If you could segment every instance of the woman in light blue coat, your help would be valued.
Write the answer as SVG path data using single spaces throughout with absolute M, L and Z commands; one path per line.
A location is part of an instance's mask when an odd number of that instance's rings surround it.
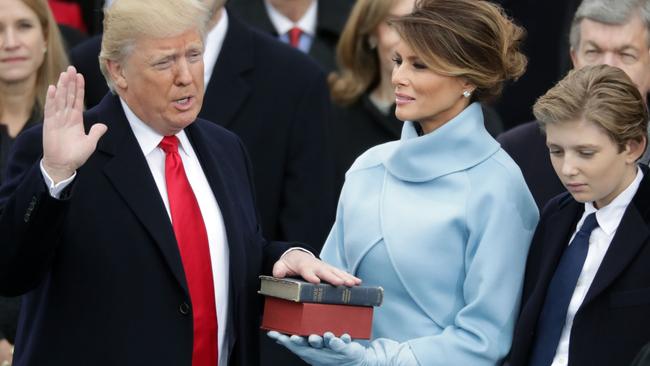
M 484 128 L 484 120 L 479 103 L 499 95 L 502 81 L 518 77 L 525 70 L 526 58 L 517 50 L 522 30 L 510 22 L 498 7 L 486 1 L 468 0 L 421 0 L 411 15 L 392 20 L 392 25 L 402 39 L 395 49 L 392 81 L 395 88 L 397 117 L 405 122 L 400 140 L 373 147 L 359 157 L 347 173 L 339 203 L 336 221 L 321 254 L 322 259 L 363 279 L 366 285 L 379 285 L 385 289 L 385 304 L 375 309 L 371 342 L 358 342 L 326 333 L 324 337 L 313 335 L 308 339 L 271 332 L 270 336 L 313 365 L 370 365 L 475 366 L 498 364 L 509 350 L 518 309 L 527 252 L 538 218 L 537 208 L 518 167 Z

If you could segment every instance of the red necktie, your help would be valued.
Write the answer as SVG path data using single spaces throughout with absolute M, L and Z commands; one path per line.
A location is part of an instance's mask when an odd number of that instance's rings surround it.
M 165 166 L 165 175 L 173 228 L 177 241 L 188 286 L 192 305 L 193 321 L 193 343 L 192 366 L 215 366 L 218 362 L 218 346 L 217 319 L 213 279 L 207 234 L 198 203 L 187 178 L 181 158 L 178 152 L 178 140 L 176 136 L 165 136 L 159 146 L 166 153 Z
M 299 44 L 301 33 L 302 35 L 302 31 L 299 27 L 294 27 L 290 29 L 288 33 L 289 37 L 289 43 L 292 47 L 297 48 Z

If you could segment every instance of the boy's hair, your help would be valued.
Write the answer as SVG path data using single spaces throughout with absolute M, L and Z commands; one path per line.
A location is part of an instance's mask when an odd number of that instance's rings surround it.
M 559 82 L 544 95 L 538 99 L 533 108 L 534 114 L 543 129 L 549 124 L 569 122 L 583 119 L 601 127 L 606 133 L 619 147 L 620 151 L 624 149 L 627 142 L 631 140 L 642 142 L 647 137 L 648 114 L 645 101 L 636 86 L 624 71 L 618 68 L 606 65 L 594 65 L 571 71 L 566 77 Z

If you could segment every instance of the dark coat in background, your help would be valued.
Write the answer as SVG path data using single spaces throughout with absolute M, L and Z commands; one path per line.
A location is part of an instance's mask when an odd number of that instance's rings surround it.
M 395 106 L 393 105 L 386 116 L 372 102 L 366 93 L 353 104 L 345 107 L 338 106 L 334 107 L 332 122 L 332 134 L 335 147 L 336 167 L 336 193 L 340 192 L 347 171 L 358 156 L 373 146 L 386 142 L 400 139 L 403 122 L 395 117 Z
M 548 149 L 546 145 L 546 138 L 544 134 L 541 130 L 537 121 L 531 121 L 511 129 L 501 134 L 497 137 L 497 141 L 501 144 L 502 148 L 508 153 L 519 166 L 522 171 L 525 180 L 533 196 L 538 207 L 541 211 L 549 200 L 559 194 L 566 190 L 552 167 Z
M 336 70 L 335 50 L 337 43 L 354 1 L 348 0 L 322 0 L 318 2 L 317 10 L 316 34 L 308 55 L 313 57 L 321 66 L 324 70 L 328 72 Z M 279 36 L 269 17 L 264 4 L 264 0 L 230 0 L 228 4 L 231 9 L 241 16 L 241 18 L 249 24 L 275 37 Z

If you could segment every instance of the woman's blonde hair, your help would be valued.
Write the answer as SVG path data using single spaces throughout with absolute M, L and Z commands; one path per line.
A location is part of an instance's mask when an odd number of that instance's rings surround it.
M 379 82 L 380 74 L 380 62 L 377 50 L 369 45 L 369 39 L 374 33 L 378 26 L 389 17 L 391 8 L 395 4 L 395 0 L 357 0 L 352 10 L 339 40 L 336 51 L 338 67 L 340 71 L 331 73 L 329 77 L 329 82 L 332 99 L 337 103 L 343 105 L 348 105 L 356 102 L 361 95 Z
M 472 95 L 472 101 L 491 101 L 500 95 L 504 81 L 517 78 L 524 73 L 527 63 L 527 57 L 518 50 L 526 31 L 512 22 L 505 14 L 502 8 L 488 1 L 480 0 L 419 0 L 416 4 L 414 12 L 407 16 L 391 19 L 391 22 L 401 37 L 425 63 L 437 73 L 448 76 L 460 77 L 475 85 L 476 89 Z
M 648 117 L 647 107 L 644 98 L 626 73 L 618 68 L 606 65 L 594 65 L 571 71 L 568 75 L 538 99 L 533 108 L 534 114 L 543 129 L 548 124 L 564 123 L 583 119 L 596 124 L 619 146 L 620 152 L 624 149 L 627 142 L 633 140 L 641 142 L 645 140 L 647 135 Z
M 115 0 L 112 5 L 104 9 L 104 21 L 101 51 L 99 57 L 100 69 L 106 80 L 110 90 L 114 92 L 114 86 L 107 68 L 107 60 L 122 62 L 134 49 L 136 40 L 143 36 L 155 38 L 173 37 L 191 29 L 196 29 L 204 39 L 211 11 L 202 0 Z
M 41 26 L 46 46 L 45 54 L 42 64 L 38 67 L 36 79 L 34 109 L 37 118 L 41 118 L 48 86 L 57 82 L 60 73 L 66 70 L 69 62 L 59 29 L 46 0 L 22 0 L 36 15 Z M 0 102 L 0 115 L 2 106 Z

